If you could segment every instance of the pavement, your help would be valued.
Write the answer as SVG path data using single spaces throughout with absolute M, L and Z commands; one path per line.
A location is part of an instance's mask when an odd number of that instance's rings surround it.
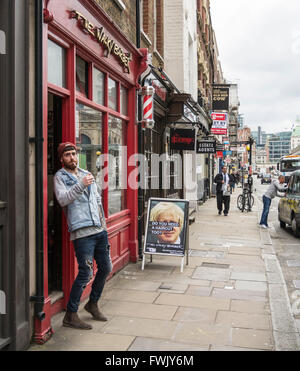
M 256 198 L 252 213 L 241 213 L 236 206 L 237 197 L 242 191 L 238 187 L 232 196 L 229 216 L 218 216 L 215 197 L 198 207 L 195 221 L 190 227 L 189 257 L 182 274 L 180 271 L 181 259 L 176 257 L 162 256 L 153 256 L 153 262 L 147 255 L 145 269 L 141 270 L 142 262 L 128 265 L 107 282 L 100 303 L 100 309 L 108 318 L 108 322 L 95 322 L 83 308 L 85 302 L 80 305 L 79 317 L 93 326 L 93 330 L 83 331 L 62 327 L 63 312 L 57 315 L 52 319 L 54 334 L 45 345 L 32 345 L 29 351 L 86 351 L 259 351 L 300 350 L 299 332 L 294 319 L 281 269 L 273 247 L 270 231 L 259 228 L 258 221 L 261 211 L 261 202 Z

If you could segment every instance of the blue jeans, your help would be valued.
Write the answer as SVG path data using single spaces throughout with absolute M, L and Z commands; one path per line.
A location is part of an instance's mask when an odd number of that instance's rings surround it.
M 78 274 L 73 284 L 70 295 L 69 301 L 66 309 L 71 312 L 77 312 L 80 303 L 80 299 L 84 290 L 93 277 L 93 258 L 96 261 L 98 270 L 93 283 L 90 296 L 90 300 L 96 303 L 100 299 L 106 280 L 112 269 L 112 265 L 110 255 L 110 245 L 109 245 L 107 232 L 105 231 L 98 234 L 78 239 L 73 242 L 79 269 Z
M 264 225 L 268 226 L 268 216 L 271 203 L 272 200 L 269 198 L 265 196 L 263 196 L 263 210 L 261 218 L 260 225 Z

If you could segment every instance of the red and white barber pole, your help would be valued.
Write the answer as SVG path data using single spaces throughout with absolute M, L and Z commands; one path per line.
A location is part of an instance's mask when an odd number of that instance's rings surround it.
M 154 99 L 155 89 L 151 86 L 144 86 L 141 91 L 141 95 L 143 96 L 143 118 L 141 122 L 141 123 L 145 129 L 145 127 L 151 129 L 153 128 L 155 123 L 154 118 Z

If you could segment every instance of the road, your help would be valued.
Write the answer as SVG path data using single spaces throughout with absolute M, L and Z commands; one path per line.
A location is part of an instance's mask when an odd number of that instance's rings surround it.
M 288 293 L 293 314 L 297 324 L 298 328 L 300 328 L 300 238 L 294 237 L 292 230 L 289 226 L 284 229 L 281 228 L 278 220 L 278 204 L 280 199 L 277 198 L 272 201 L 268 222 L 270 227 L 269 231 L 273 247 L 276 253 L 285 280 Z M 259 206 L 261 203 L 260 210 L 262 206 L 262 197 L 264 193 L 269 185 L 265 184 L 261 185 L 260 180 L 255 177 L 254 178 L 254 187 L 256 190 L 255 195 Z

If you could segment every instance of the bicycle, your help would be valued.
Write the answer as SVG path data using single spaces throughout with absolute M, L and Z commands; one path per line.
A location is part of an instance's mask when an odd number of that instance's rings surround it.
M 240 211 L 245 212 L 243 211 L 251 212 L 254 205 L 254 198 L 251 191 L 247 188 L 244 188 L 242 194 L 238 196 L 237 202 L 237 206 Z

